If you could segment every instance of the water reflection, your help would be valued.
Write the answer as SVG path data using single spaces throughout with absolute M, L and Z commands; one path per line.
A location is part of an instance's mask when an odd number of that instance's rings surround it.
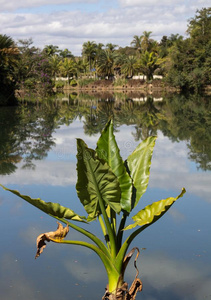
M 115 124 L 115 134 L 122 155 L 125 159 L 141 140 L 150 135 L 158 135 L 152 163 L 149 187 L 140 205 L 144 206 L 154 201 L 176 194 L 184 185 L 188 191 L 183 199 L 174 205 L 167 215 L 137 239 L 134 246 L 147 249 L 141 253 L 138 263 L 141 277 L 144 284 L 144 290 L 136 299 L 153 300 L 169 299 L 192 300 L 210 299 L 210 290 L 211 258 L 209 254 L 211 250 L 210 233 L 210 185 L 211 175 L 210 171 L 210 106 L 209 99 L 203 98 L 193 100 L 177 95 L 158 101 L 150 97 L 142 101 L 135 101 L 127 95 L 118 94 L 93 97 L 93 95 L 65 95 L 58 96 L 56 100 L 34 105 L 24 103 L 18 108 L 1 108 L 0 150 L 1 164 L 0 182 L 8 187 L 18 189 L 23 193 L 49 201 L 58 202 L 71 208 L 79 214 L 84 215 L 83 207 L 78 203 L 75 189 L 76 177 L 76 137 L 83 138 L 90 147 L 94 149 L 101 130 L 109 117 L 113 116 Z M 71 247 L 64 245 L 49 244 L 44 255 L 34 262 L 36 247 L 35 242 L 38 234 L 49 231 L 56 226 L 55 221 L 16 197 L 0 190 L 0 215 L 3 245 L 0 249 L 0 298 L 4 300 L 33 299 L 48 300 L 87 299 L 100 300 L 106 284 L 106 274 L 97 256 L 83 248 Z M 132 262 L 125 279 L 129 282 L 134 278 L 134 268 Z M 100 234 L 95 223 L 89 225 L 88 230 Z M 69 239 L 81 239 L 80 235 L 71 230 Z
M 1 123 L 0 138 L 1 142 L 0 147 L 0 174 L 4 175 L 12 173 L 17 169 L 16 164 L 22 161 L 23 163 L 22 168 L 34 168 L 33 160 L 41 160 L 45 158 L 48 152 L 55 143 L 52 138 L 52 133 L 58 125 L 55 119 L 56 111 L 48 110 L 47 105 L 34 106 L 30 105 L 28 106 L 22 105 L 17 108 L 13 107 L 0 109 L 0 117 Z
M 133 135 L 135 141 L 139 141 L 144 139 L 151 135 L 157 135 L 158 130 L 170 138 L 173 142 L 182 141 L 186 141 L 189 151 L 188 155 L 189 159 L 197 163 L 197 167 L 206 170 L 211 170 L 211 105 L 209 99 L 196 96 L 189 98 L 179 95 L 175 95 L 168 98 L 138 95 L 133 92 L 131 95 L 106 93 L 93 96 L 88 94 L 61 94 L 56 96 L 55 99 L 44 103 L 40 103 L 35 106 L 28 103 L 24 103 L 17 108 L 1 108 L 0 113 L 1 126 L 0 135 L 1 144 L 0 147 L 0 174 L 4 175 L 15 172 L 18 163 L 22 162 L 22 168 L 35 168 L 34 160 L 41 160 L 45 158 L 48 152 L 55 144 L 52 135 L 56 129 L 63 125 L 69 126 L 74 120 L 83 118 L 84 127 L 83 127 L 85 135 L 91 136 L 100 133 L 111 116 L 115 119 L 115 131 L 123 124 L 136 126 Z M 137 99 L 143 99 L 143 101 L 137 101 Z

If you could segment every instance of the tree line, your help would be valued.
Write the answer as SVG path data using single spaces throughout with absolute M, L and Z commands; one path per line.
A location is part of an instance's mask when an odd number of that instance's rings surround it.
M 201 10 L 197 10 L 195 16 L 188 21 L 186 38 L 178 34 L 172 34 L 169 36 L 163 36 L 160 42 L 153 39 L 151 31 L 144 31 L 142 35 L 134 35 L 129 46 L 123 47 L 110 43 L 104 44 L 93 41 L 87 41 L 82 46 L 81 56 L 74 56 L 69 49 L 60 49 L 55 45 L 47 45 L 42 49 L 35 47 L 32 39 L 14 41 L 11 37 L 4 34 L 0 34 L 0 103 L 5 104 L 12 103 L 15 90 L 20 90 L 24 89 L 29 91 L 29 93 L 36 92 L 42 97 L 52 91 L 52 87 L 55 86 L 56 77 L 67 77 L 69 82 L 73 81 L 75 83 L 82 78 L 93 77 L 103 79 L 103 78 L 112 79 L 116 78 L 129 79 L 136 75 L 144 74 L 148 81 L 152 80 L 154 74 L 163 75 L 165 83 L 178 87 L 182 90 L 189 90 L 197 92 L 203 89 L 206 85 L 210 85 L 211 79 L 211 8 L 202 8 Z

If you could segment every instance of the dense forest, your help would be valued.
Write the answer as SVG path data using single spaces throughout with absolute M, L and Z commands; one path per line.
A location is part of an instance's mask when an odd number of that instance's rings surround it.
M 163 36 L 160 42 L 153 40 L 151 31 L 144 31 L 142 35 L 136 35 L 131 38 L 131 44 L 124 48 L 111 43 L 105 45 L 101 43 L 98 44 L 93 41 L 87 41 L 82 46 L 81 57 L 74 56 L 69 49 L 60 50 L 57 45 L 47 45 L 42 49 L 35 47 L 32 39 L 14 41 L 13 38 L 4 34 L 0 34 L 0 105 L 11 105 L 15 103 L 15 91 L 24 89 L 30 93 L 37 93 L 41 98 L 51 93 L 55 86 L 63 83 L 55 80 L 58 77 L 67 77 L 70 85 L 82 84 L 83 81 L 90 80 L 97 80 L 105 78 L 112 80 L 129 80 L 135 75 L 145 75 L 148 82 L 151 81 L 154 75 L 162 75 L 163 81 L 167 84 L 185 91 L 199 92 L 211 84 L 211 8 L 204 8 L 197 11 L 194 17 L 187 21 L 187 37 L 185 38 L 178 34 L 172 34 L 169 36 Z

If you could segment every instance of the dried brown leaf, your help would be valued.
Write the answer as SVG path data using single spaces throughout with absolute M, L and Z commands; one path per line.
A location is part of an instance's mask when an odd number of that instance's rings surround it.
M 56 231 L 49 232 L 45 233 L 42 234 L 37 237 L 37 252 L 35 258 L 35 259 L 40 256 L 40 255 L 43 251 L 46 246 L 46 242 L 53 241 L 59 242 L 60 241 L 66 236 L 69 231 L 69 226 L 63 227 L 63 225 L 61 223 L 57 222 L 58 226 Z

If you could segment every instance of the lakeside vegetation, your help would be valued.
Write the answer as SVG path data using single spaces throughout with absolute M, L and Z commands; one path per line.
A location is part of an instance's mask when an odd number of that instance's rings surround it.
M 163 77 L 162 81 L 167 85 L 178 88 L 182 91 L 198 92 L 203 91 L 206 87 L 211 85 L 211 8 L 204 8 L 197 10 L 195 16 L 188 21 L 187 28 L 187 39 L 178 34 L 172 34 L 168 37 L 164 35 L 159 43 L 152 38 L 152 31 L 144 31 L 142 35 L 135 35 L 131 40 L 131 44 L 123 48 L 111 43 L 104 45 L 101 43 L 98 44 L 93 41 L 87 41 L 82 46 L 82 52 L 80 57 L 74 56 L 69 49 L 61 50 L 57 45 L 47 45 L 42 49 L 35 47 L 31 38 L 27 40 L 22 40 L 14 41 L 11 37 L 0 33 L 0 105 L 11 105 L 16 102 L 15 91 L 20 90 L 24 90 L 26 95 L 36 94 L 36 97 L 42 98 L 53 92 L 53 88 L 58 87 L 62 88 L 65 82 L 56 80 L 57 77 L 66 77 L 69 86 L 84 86 L 91 81 L 102 79 L 114 80 L 123 85 L 135 75 L 145 75 L 148 83 L 153 79 L 153 75 L 159 75 Z

